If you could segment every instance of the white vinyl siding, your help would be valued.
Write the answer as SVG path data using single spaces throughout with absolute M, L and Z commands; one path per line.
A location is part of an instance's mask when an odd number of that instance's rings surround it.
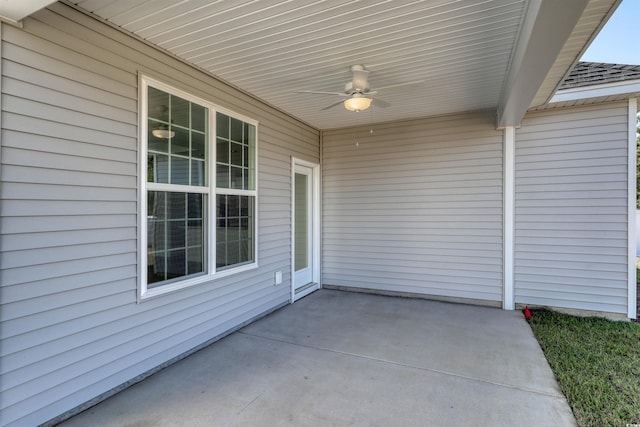
M 331 131 L 323 133 L 323 283 L 331 285 L 487 301 L 498 304 L 502 298 L 502 132 L 496 130 L 493 115 L 484 113 L 473 113 Z
M 319 162 L 318 132 L 191 67 L 58 2 L 24 21 L 24 29 L 2 25 L 2 174 L 0 210 L 0 318 L 2 322 L 0 398 L 3 426 L 37 425 L 59 415 L 258 316 L 288 302 L 290 295 L 290 196 L 291 156 Z M 259 207 L 259 268 L 219 279 L 136 304 L 138 215 L 138 75 L 141 71 L 260 122 L 258 163 L 260 192 Z M 285 283 L 274 287 L 273 273 L 282 270 Z
M 627 140 L 627 102 L 528 114 L 516 135 L 515 258 L 515 289 L 516 303 L 619 313 L 627 313 Z

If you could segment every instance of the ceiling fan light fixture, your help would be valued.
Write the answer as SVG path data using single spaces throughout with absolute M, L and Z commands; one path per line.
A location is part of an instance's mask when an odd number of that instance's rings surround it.
M 356 112 L 363 111 L 369 108 L 372 102 L 372 99 L 361 96 L 355 96 L 349 98 L 344 101 L 344 105 L 347 110 Z
M 170 139 L 174 137 L 175 136 L 175 132 L 170 130 L 161 128 L 157 128 L 152 130 L 152 135 L 157 138 L 162 139 Z

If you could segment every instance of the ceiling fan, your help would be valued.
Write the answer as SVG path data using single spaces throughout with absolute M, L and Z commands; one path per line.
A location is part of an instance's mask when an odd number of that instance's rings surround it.
M 368 76 L 369 72 L 365 69 L 364 65 L 352 65 L 350 69 L 352 73 L 352 80 L 346 83 L 343 92 L 307 91 L 299 91 L 296 93 L 324 94 L 325 95 L 335 95 L 348 98 L 340 101 L 321 109 L 326 110 L 344 103 L 345 108 L 350 111 L 362 111 L 368 109 L 372 103 L 377 106 L 385 108 L 392 105 L 374 96 L 380 91 L 396 87 L 422 83 L 422 81 L 416 81 L 381 87 L 373 90 L 369 87 Z

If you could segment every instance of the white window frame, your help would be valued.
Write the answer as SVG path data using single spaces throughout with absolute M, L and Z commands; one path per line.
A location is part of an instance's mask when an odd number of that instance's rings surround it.
M 138 231 L 138 303 L 151 298 L 239 273 L 258 268 L 258 125 L 258 121 L 221 107 L 211 102 L 146 75 L 139 74 L 139 136 Z M 206 270 L 204 274 L 150 287 L 147 283 L 147 191 L 167 191 L 178 190 L 183 193 L 186 186 L 173 184 L 147 183 L 148 122 L 148 102 L 147 95 L 149 86 L 193 102 L 207 108 L 209 112 L 208 123 L 207 160 L 208 186 L 204 188 L 188 186 L 188 192 L 207 194 L 207 204 L 205 208 L 205 230 Z M 255 165 L 254 180 L 254 190 L 226 189 L 216 189 L 216 116 L 218 112 L 242 121 L 255 127 L 254 161 Z M 246 195 L 254 198 L 253 227 L 253 261 L 241 264 L 236 267 L 230 266 L 217 272 L 216 265 L 216 199 L 218 194 Z

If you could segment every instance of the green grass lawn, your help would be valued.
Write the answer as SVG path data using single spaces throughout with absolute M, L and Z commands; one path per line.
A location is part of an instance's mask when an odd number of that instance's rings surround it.
M 534 310 L 530 325 L 569 403 L 580 426 L 626 426 L 632 424 L 640 425 L 640 323 L 624 322 L 615 322 L 598 318 L 583 318 L 542 310 Z

